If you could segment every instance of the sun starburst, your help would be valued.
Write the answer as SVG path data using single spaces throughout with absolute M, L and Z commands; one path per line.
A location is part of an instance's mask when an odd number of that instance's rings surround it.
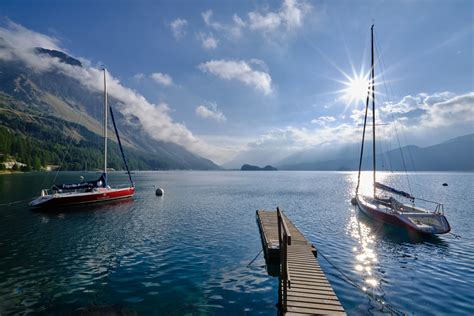
M 370 89 L 369 85 L 370 83 L 367 75 L 357 74 L 352 77 L 349 77 L 345 83 L 344 81 L 345 88 L 342 90 L 343 94 L 343 99 L 350 104 L 355 103 L 364 102 L 366 99 Z

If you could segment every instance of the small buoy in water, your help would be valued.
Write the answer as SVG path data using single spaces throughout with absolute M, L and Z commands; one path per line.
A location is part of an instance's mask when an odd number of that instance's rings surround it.
M 351 199 L 351 203 L 352 205 L 356 205 L 357 203 L 357 201 L 355 197 Z
M 443 183 L 442 186 L 448 186 L 448 184 L 447 183 Z
M 155 192 L 156 196 L 163 196 L 164 194 L 164 190 L 161 188 L 157 188 Z

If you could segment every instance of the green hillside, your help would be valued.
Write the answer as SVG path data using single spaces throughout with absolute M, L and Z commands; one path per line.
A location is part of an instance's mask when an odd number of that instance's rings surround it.
M 8 156 L 31 167 L 38 170 L 47 165 L 59 165 L 64 157 L 61 170 L 69 170 L 100 169 L 103 165 L 103 138 L 96 134 L 91 132 L 82 125 L 70 122 L 51 116 L 16 111 L 11 104 L 0 103 L 0 149 L 1 159 L 5 161 Z M 144 152 L 130 148 L 125 148 L 130 168 L 136 170 L 176 168 L 180 167 L 159 159 L 156 155 L 148 155 Z M 119 171 L 124 168 L 117 143 L 109 141 L 108 166 Z

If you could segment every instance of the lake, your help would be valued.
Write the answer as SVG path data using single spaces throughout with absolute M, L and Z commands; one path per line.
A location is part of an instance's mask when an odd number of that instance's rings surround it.
M 267 275 L 262 254 L 249 266 L 262 247 L 255 217 L 255 210 L 280 207 L 304 234 L 333 265 L 319 256 L 319 262 L 348 314 L 360 315 L 402 312 L 410 314 L 474 314 L 474 173 L 427 173 L 409 174 L 409 187 L 405 173 L 389 173 L 377 175 L 385 183 L 412 190 L 415 195 L 444 202 L 445 213 L 457 238 L 451 234 L 430 238 L 422 238 L 369 220 L 350 204 L 357 175 L 353 172 L 316 172 L 164 171 L 160 172 L 136 172 L 134 176 L 137 192 L 134 200 L 62 210 L 53 213 L 33 212 L 26 205 L 26 201 L 0 207 L 0 315 L 27 313 L 68 314 L 92 305 L 116 305 L 123 311 L 138 315 L 233 314 L 276 314 L 278 279 Z M 51 185 L 55 173 L 0 174 L 0 204 L 35 197 L 43 187 Z M 87 180 L 100 176 L 94 173 L 62 172 L 56 182 L 70 181 L 77 182 L 82 174 Z M 127 177 L 122 173 L 111 173 L 111 183 L 126 183 Z M 344 281 L 338 270 L 342 271 L 366 291 L 360 290 Z M 164 197 L 154 196 L 154 185 L 165 189 Z M 369 183 L 371 175 L 365 172 L 362 183 Z

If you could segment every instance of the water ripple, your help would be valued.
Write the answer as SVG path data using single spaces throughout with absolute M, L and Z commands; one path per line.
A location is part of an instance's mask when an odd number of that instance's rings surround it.
M 353 173 L 296 172 L 256 173 L 224 172 L 145 172 L 136 174 L 137 195 L 133 201 L 62 210 L 54 213 L 31 212 L 22 205 L 0 209 L 0 314 L 68 314 L 90 308 L 124 311 L 127 315 L 142 314 L 276 314 L 277 279 L 267 275 L 264 259 L 260 256 L 250 267 L 246 266 L 261 248 L 255 217 L 255 209 L 280 207 L 327 258 L 358 284 L 401 311 L 416 314 L 473 314 L 474 260 L 472 252 L 474 248 L 473 219 L 470 213 L 474 204 L 472 174 L 441 174 L 422 174 L 419 181 L 421 187 L 444 198 L 447 215 L 455 233 L 462 235 L 462 240 L 445 236 L 426 240 L 397 231 L 366 219 L 348 203 L 354 188 Z M 349 314 L 382 314 L 391 312 L 383 306 L 341 279 L 338 271 L 320 258 L 321 265 Z M 41 175 L 25 174 L 0 178 L 12 182 L 14 191 L 0 192 L 0 204 L 7 195 L 19 200 L 34 195 L 33 189 L 41 185 Z M 167 195 L 160 198 L 154 195 L 153 185 L 164 187 Z M 124 175 L 112 174 L 111 179 L 118 182 L 127 180 Z M 402 175 L 387 176 L 388 181 L 399 181 Z M 59 175 L 65 179 L 78 176 L 72 172 Z M 451 186 L 444 188 L 433 185 L 448 181 Z

